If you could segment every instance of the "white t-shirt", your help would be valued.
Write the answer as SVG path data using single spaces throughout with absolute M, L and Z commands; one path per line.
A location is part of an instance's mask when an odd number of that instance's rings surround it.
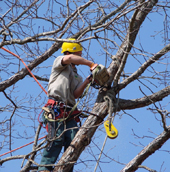
M 66 104 L 74 106 L 75 102 L 75 99 L 73 94 L 76 88 L 80 86 L 82 83 L 82 77 L 70 66 L 72 65 L 62 65 L 62 63 L 61 62 L 64 56 L 60 56 L 55 59 L 53 64 L 49 82 L 48 87 L 48 96 L 51 97 L 56 98 L 54 99 L 59 100 L 65 102 Z

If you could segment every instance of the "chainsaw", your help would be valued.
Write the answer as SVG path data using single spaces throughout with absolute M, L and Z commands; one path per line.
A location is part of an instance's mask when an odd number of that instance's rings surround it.
M 96 86 L 96 88 L 99 88 L 105 85 L 109 79 L 109 77 L 110 77 L 108 72 L 106 68 L 101 64 L 97 65 L 99 64 L 94 64 L 90 69 L 92 73 L 93 80 L 92 81 L 92 86 Z

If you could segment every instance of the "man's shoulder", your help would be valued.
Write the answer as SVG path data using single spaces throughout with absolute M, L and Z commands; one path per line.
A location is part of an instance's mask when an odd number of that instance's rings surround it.
M 62 58 L 65 56 L 63 55 L 59 55 L 61 56 L 57 56 L 54 61 L 58 61 L 63 59 Z
M 58 66 L 62 67 L 62 63 L 61 63 L 64 56 L 63 55 L 61 56 L 56 57 L 56 58 L 53 63 L 54 68 L 55 67 Z

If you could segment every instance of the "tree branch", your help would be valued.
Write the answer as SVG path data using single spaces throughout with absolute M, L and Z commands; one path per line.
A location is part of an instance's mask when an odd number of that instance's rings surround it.
M 124 88 L 130 83 L 132 82 L 140 76 L 147 68 L 148 67 L 152 64 L 154 63 L 164 55 L 168 52 L 170 51 L 170 44 L 167 45 L 161 50 L 153 56 L 146 61 L 141 67 L 130 76 L 123 81 L 123 82 L 119 84 L 118 88 L 118 92 L 119 91 Z
M 170 138 L 170 126 L 167 127 L 167 132 L 164 131 L 148 145 L 133 159 L 120 171 L 123 172 L 130 172 L 135 171 L 137 170 L 139 165 L 141 165 L 143 161 L 147 158 L 157 150 L 161 148 L 164 143 Z
M 46 60 L 55 52 L 60 48 L 62 43 L 60 42 L 56 43 L 54 43 L 49 50 L 48 50 L 43 54 L 34 60 L 29 64 L 27 65 L 30 70 L 31 70 Z M 23 69 L 8 79 L 0 83 L 0 92 L 5 90 L 7 88 L 14 84 L 25 77 L 25 76 L 29 74 L 29 73 L 26 68 L 23 68 Z
M 153 102 L 157 102 L 162 100 L 163 98 L 167 97 L 170 93 L 170 86 L 167 86 L 167 87 L 151 95 L 143 97 L 143 98 L 128 100 L 123 99 L 119 99 L 119 104 L 118 111 L 122 110 L 133 109 L 144 107 L 149 105 L 153 103 Z
M 117 57 L 117 61 L 122 62 L 124 55 L 125 54 L 129 53 L 133 45 L 137 35 L 140 28 L 140 27 L 150 11 L 151 11 L 158 1 L 159 0 L 151 0 L 153 1 L 148 1 L 143 4 L 140 8 L 135 11 L 135 13 L 132 18 L 134 20 L 132 20 L 129 28 L 129 32 L 127 34 L 125 39 L 121 45 L 115 56 L 116 59 Z M 110 78 L 108 83 L 107 84 L 108 86 L 111 85 L 112 82 L 114 78 L 117 71 L 118 71 L 119 65 L 115 64 L 115 60 L 113 60 L 113 61 L 110 65 L 108 69 L 108 71 L 110 74 Z

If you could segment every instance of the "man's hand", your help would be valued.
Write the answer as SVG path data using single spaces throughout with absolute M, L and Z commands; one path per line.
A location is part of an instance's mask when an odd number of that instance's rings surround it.
M 92 82 L 93 76 L 92 74 L 87 77 L 87 78 L 90 84 L 91 80 Z

